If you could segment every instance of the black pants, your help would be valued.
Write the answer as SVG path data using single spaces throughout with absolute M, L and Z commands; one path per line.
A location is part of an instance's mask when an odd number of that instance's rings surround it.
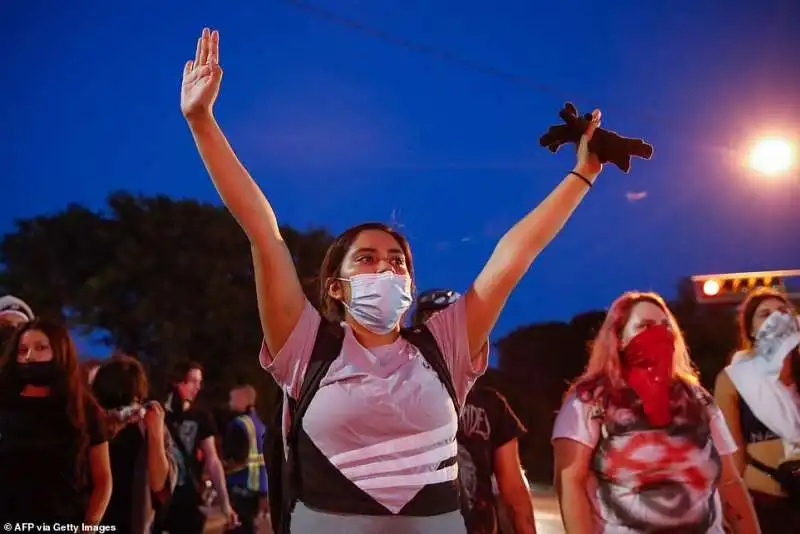
M 259 510 L 259 494 L 248 490 L 236 487 L 228 487 L 231 506 L 239 518 L 240 526 L 230 531 L 231 534 L 256 534 L 255 519 Z
M 203 532 L 206 520 L 205 516 L 200 510 L 201 501 L 199 495 L 195 492 L 193 487 L 185 488 L 181 486 L 176 489 L 163 522 L 162 524 L 153 529 L 154 534 L 159 534 L 163 531 L 167 531 L 171 534 L 202 534 Z
M 800 532 L 800 505 L 793 503 L 790 499 L 777 497 L 754 491 L 750 492 L 753 502 L 763 534 L 795 534 Z

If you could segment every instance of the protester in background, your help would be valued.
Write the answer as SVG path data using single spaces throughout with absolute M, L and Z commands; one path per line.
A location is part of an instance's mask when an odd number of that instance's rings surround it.
M 22 300 L 12 295 L 0 296 L 0 353 L 8 340 L 11 339 L 16 328 L 34 319 L 34 315 L 30 307 Z
M 227 425 L 223 443 L 223 458 L 225 459 L 228 490 L 232 506 L 236 512 L 241 524 L 234 532 L 245 534 L 257 533 L 257 524 L 264 520 L 268 509 L 267 492 L 267 476 L 263 452 L 263 444 L 266 427 L 255 411 L 256 391 L 250 384 L 240 384 L 230 390 L 229 407 L 232 418 Z
M 800 396 L 797 391 L 800 380 L 800 326 L 796 312 L 786 295 L 776 290 L 764 288 L 750 293 L 740 308 L 739 321 L 741 348 L 732 358 L 732 363 L 718 375 L 715 388 L 715 396 L 739 449 L 732 457 L 751 494 L 764 533 L 800 533 Z
M 238 520 L 231 506 L 226 488 L 224 471 L 217 453 L 215 442 L 216 427 L 209 413 L 192 406 L 202 387 L 203 369 L 199 363 L 191 362 L 178 366 L 173 374 L 173 385 L 165 403 L 167 428 L 171 435 L 175 446 L 173 450 L 178 470 L 178 481 L 164 523 L 158 525 L 158 529 L 166 530 L 171 534 L 202 534 L 205 523 L 205 516 L 201 510 L 203 490 L 203 470 L 207 472 L 220 500 L 229 528 L 238 525 Z M 197 459 L 202 455 L 202 463 Z
M 510 407 L 504 396 L 494 389 L 478 384 L 469 391 L 461 416 L 457 438 L 459 451 L 458 455 L 459 479 L 462 501 L 462 511 L 464 515 L 468 534 L 495 534 L 502 531 L 508 534 L 535 534 L 536 530 L 531 494 L 519 458 L 519 439 L 527 430 Z M 444 309 L 457 301 L 460 295 L 454 291 L 438 289 L 422 292 L 417 298 L 412 324 L 417 325 L 423 324 L 435 313 Z M 502 529 L 498 503 L 493 490 L 493 479 L 496 480 L 499 496 L 510 512 L 514 527 Z M 483 358 L 488 359 L 488 341 L 481 350 L 485 352 Z
M 35 319 L 20 327 L 10 341 L 0 362 L 0 478 L 0 516 L 4 521 L 35 522 L 42 524 L 67 523 L 98 523 L 103 516 L 112 491 L 108 444 L 99 408 L 85 388 L 79 368 L 75 346 L 67 330 L 63 325 L 42 319 Z
M 619 534 L 655 532 L 690 534 L 723 534 L 722 514 L 737 534 L 760 533 L 752 505 L 732 458 L 737 448 L 712 397 L 699 384 L 682 333 L 663 299 L 654 293 L 629 292 L 621 296 L 612 305 L 594 341 L 587 369 L 571 388 L 556 419 L 553 437 L 555 452 L 555 481 L 565 527 L 568 533 L 601 532 Z
M 92 385 L 94 394 L 98 402 L 106 411 L 110 436 L 110 457 L 114 488 L 108 507 L 102 521 L 103 525 L 115 527 L 115 534 L 149 534 L 157 511 L 164 510 L 177 483 L 177 471 L 173 453 L 173 444 L 169 433 L 164 429 L 164 410 L 158 402 L 148 400 L 148 383 L 142 364 L 133 357 L 119 355 L 100 366 Z
M 0 324 L 5 325 L 9 325 L 15 328 L 20 326 L 25 323 L 32 321 L 35 317 L 33 312 L 29 305 L 22 300 L 12 295 L 0 296 Z
M 598 110 L 579 145 L 577 165 L 545 200 L 502 237 L 489 260 L 464 297 L 426 322 L 425 343 L 438 351 L 424 354 L 402 336 L 400 320 L 412 302 L 413 264 L 407 239 L 384 225 L 371 223 L 352 227 L 334 240 L 320 269 L 320 291 L 324 317 L 307 300 L 271 205 L 234 153 L 211 112 L 221 81 L 218 33 L 205 29 L 197 45 L 196 58 L 185 65 L 180 104 L 203 160 L 220 195 L 249 238 L 252 248 L 260 316 L 265 337 L 260 360 L 290 398 L 297 399 L 318 333 L 333 338 L 338 352 L 322 385 L 311 400 L 297 436 L 298 500 L 291 513 L 291 532 L 361 533 L 381 530 L 383 534 L 423 532 L 454 534 L 466 531 L 459 509 L 456 458 L 457 408 L 451 398 L 461 406 L 475 379 L 483 373 L 487 362 L 480 351 L 512 291 L 537 256 L 559 232 L 601 171 L 599 160 L 588 151 L 588 142 L 601 118 Z M 431 370 L 428 355 L 448 374 L 445 384 L 442 372 Z M 411 442 L 417 446 L 397 449 L 394 444 Z

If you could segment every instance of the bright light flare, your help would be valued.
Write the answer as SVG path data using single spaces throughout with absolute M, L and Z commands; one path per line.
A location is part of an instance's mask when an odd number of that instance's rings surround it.
M 750 154 L 749 164 L 752 169 L 761 173 L 771 175 L 780 173 L 788 170 L 793 167 L 795 157 L 794 148 L 787 140 L 776 138 L 762 139 L 755 145 Z
M 719 283 L 715 280 L 708 280 L 704 282 L 702 289 L 703 289 L 703 293 L 707 296 L 714 296 L 718 294 L 721 288 Z

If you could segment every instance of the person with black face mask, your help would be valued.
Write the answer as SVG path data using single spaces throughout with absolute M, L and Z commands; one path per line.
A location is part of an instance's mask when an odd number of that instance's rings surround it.
M 0 362 L 0 481 L 0 517 L 5 521 L 53 523 L 99 523 L 106 509 L 112 490 L 108 445 L 98 406 L 84 387 L 75 347 L 64 325 L 37 319 L 19 328 L 8 344 Z
M 102 521 L 103 525 L 114 526 L 116 534 L 148 534 L 158 511 L 164 511 L 177 482 L 177 469 L 173 454 L 173 442 L 164 425 L 164 409 L 157 401 L 146 402 L 148 395 L 148 383 L 143 367 L 139 361 L 129 356 L 119 355 L 99 366 L 92 387 L 95 396 L 100 404 L 106 411 L 110 434 L 110 456 L 114 487 L 110 502 Z

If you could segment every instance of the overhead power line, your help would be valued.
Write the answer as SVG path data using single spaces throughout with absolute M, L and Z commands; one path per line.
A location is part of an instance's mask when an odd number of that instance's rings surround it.
M 535 91 L 559 98 L 563 102 L 572 100 L 564 96 L 565 92 L 554 87 L 543 83 L 531 77 L 515 73 L 462 56 L 456 53 L 429 45 L 419 43 L 405 37 L 388 32 L 365 23 L 311 3 L 300 0 L 279 0 L 279 1 L 307 14 L 343 27 L 374 37 L 391 44 L 395 45 L 482 73 L 491 76 L 497 77 L 528 88 Z M 639 112 L 646 120 L 653 121 L 660 118 L 651 113 Z M 610 106 L 604 106 L 605 110 L 623 111 L 629 115 L 631 110 L 627 108 L 623 110 Z

